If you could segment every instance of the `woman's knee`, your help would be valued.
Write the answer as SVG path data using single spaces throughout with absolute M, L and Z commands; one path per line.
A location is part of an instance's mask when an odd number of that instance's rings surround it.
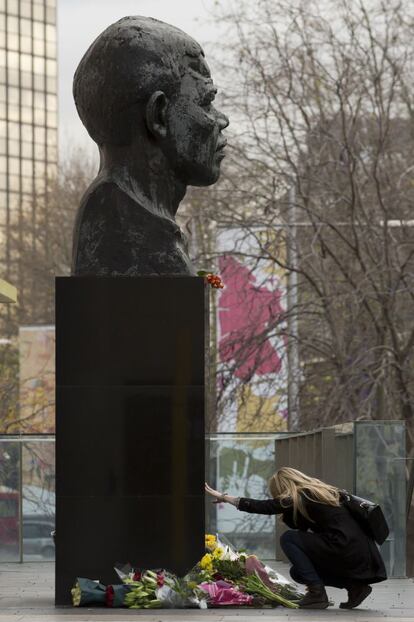
M 293 530 L 286 530 L 280 537 L 280 543 L 282 550 L 285 550 L 285 547 L 290 545 L 291 544 L 297 544 L 298 540 L 298 532 Z

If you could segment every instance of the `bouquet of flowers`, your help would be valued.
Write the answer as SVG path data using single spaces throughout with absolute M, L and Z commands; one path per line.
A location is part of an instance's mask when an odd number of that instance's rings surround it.
M 113 607 L 125 607 L 139 609 L 235 606 L 282 606 L 290 608 L 298 608 L 297 602 L 303 595 L 296 586 L 264 564 L 256 557 L 234 549 L 229 542 L 217 535 L 209 534 L 205 536 L 206 551 L 202 558 L 188 574 L 181 578 L 165 570 L 137 570 L 129 565 L 115 568 L 122 584 L 105 586 L 98 582 L 87 579 L 78 578 L 72 592 L 72 598 L 74 606 L 97 604 Z

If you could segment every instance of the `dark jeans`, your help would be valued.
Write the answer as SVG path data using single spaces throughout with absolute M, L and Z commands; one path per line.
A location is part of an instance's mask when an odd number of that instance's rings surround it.
M 285 554 L 288 558 L 292 565 L 290 572 L 292 578 L 295 582 L 307 585 L 311 585 L 322 584 L 334 587 L 347 589 L 354 583 L 348 579 L 331 575 L 325 576 L 316 569 L 306 550 L 306 544 L 302 540 L 300 532 L 292 530 L 288 530 L 282 534 L 280 541 L 281 547 Z

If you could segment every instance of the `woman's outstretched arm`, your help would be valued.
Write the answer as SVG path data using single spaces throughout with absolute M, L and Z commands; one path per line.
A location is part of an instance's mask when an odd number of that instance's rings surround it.
M 213 489 L 206 483 L 205 485 L 205 489 L 207 493 L 214 497 L 213 503 L 218 503 L 225 502 L 230 503 L 236 507 L 241 511 L 258 514 L 272 515 L 283 513 L 286 509 L 286 505 L 282 507 L 280 501 L 276 499 L 260 500 L 245 498 L 240 498 L 231 496 L 226 493 L 222 493 Z

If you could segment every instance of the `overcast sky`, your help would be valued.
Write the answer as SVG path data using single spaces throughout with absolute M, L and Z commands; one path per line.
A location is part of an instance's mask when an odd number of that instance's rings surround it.
M 72 91 L 73 74 L 83 54 L 98 34 L 113 22 L 127 15 L 147 15 L 168 22 L 184 30 L 203 45 L 218 39 L 219 34 L 211 19 L 211 12 L 217 0 L 58 0 L 59 105 L 60 153 L 63 158 L 67 150 L 78 145 L 88 146 L 93 144 L 80 122 L 73 102 Z

